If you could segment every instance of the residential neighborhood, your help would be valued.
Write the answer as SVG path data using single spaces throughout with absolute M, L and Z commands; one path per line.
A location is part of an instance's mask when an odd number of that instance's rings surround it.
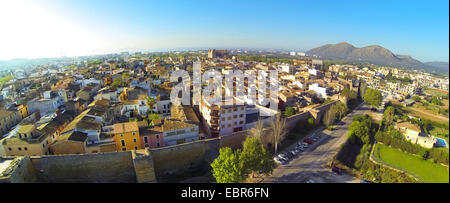
M 313 183 L 376 183 L 449 183 L 449 122 L 448 1 L 437 0 L 432 2 L 404 1 L 377 2 L 353 1 L 334 2 L 298 1 L 203 1 L 128 1 L 18 0 L 0 2 L 1 31 L 0 36 L 0 183 L 184 183 L 174 185 L 152 184 L 145 190 L 164 199 L 220 200 L 277 200 L 281 196 L 303 198 L 311 195 L 304 188 L 316 190 L 305 185 Z M 337 188 L 334 184 L 330 190 L 317 190 L 336 200 L 338 196 L 331 193 Z

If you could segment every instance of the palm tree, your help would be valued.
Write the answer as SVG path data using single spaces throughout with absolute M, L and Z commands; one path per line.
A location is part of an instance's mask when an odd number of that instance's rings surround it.
M 154 98 L 153 97 L 149 97 L 149 95 L 146 99 L 146 104 L 149 108 L 151 112 L 152 114 L 153 112 L 153 108 L 155 104 L 156 103 Z
M 271 137 L 271 141 L 273 142 L 275 149 L 275 155 L 277 152 L 277 148 L 279 143 L 283 140 L 287 133 L 286 128 L 286 122 L 285 118 L 281 118 L 281 113 L 278 113 L 275 117 L 271 124 L 271 131 L 272 129 Z

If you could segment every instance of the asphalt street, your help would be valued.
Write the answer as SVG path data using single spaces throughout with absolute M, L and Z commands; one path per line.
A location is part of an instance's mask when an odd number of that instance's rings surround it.
M 315 135 L 321 135 L 319 139 L 315 142 L 307 149 L 291 161 L 286 165 L 280 165 L 276 168 L 271 176 L 265 177 L 262 182 L 271 183 L 302 183 L 311 180 L 317 183 L 359 183 L 359 180 L 347 174 L 339 175 L 331 171 L 330 167 L 327 167 L 327 163 L 331 162 L 334 155 L 336 155 L 342 144 L 345 143 L 348 133 L 348 128 L 352 121 L 353 117 L 364 114 L 368 111 L 370 111 L 370 107 L 368 105 L 362 104 L 338 123 L 333 131 L 331 131 L 322 128 L 312 133 L 308 137 Z M 286 149 L 293 149 L 295 144 Z

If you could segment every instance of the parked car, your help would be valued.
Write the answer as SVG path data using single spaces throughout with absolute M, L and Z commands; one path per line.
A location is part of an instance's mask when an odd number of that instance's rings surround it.
M 306 182 L 305 180 L 305 183 L 315 183 L 315 181 L 310 179 L 309 178 Z
M 282 159 L 286 159 L 287 161 L 288 157 L 286 154 L 281 153 L 281 154 L 278 155 L 278 157 Z
M 289 152 L 295 156 L 299 153 L 294 149 L 293 149 Z
M 364 180 L 364 179 L 359 182 L 361 183 L 373 183 L 373 182 L 366 180 Z
M 309 147 L 309 144 L 308 143 L 304 143 L 302 146 L 304 147 L 302 148 L 306 148 L 305 149 Z
M 276 162 L 274 163 L 281 164 L 282 162 L 281 158 L 277 157 L 275 157 L 272 159 Z
M 309 139 L 305 139 L 302 141 L 310 145 L 312 144 L 312 141 Z
M 287 154 L 290 159 L 291 159 L 297 155 L 291 151 L 293 150 L 289 151 L 288 150 Z
M 343 171 L 342 169 L 336 166 L 333 166 L 332 169 L 332 171 L 340 175 L 342 175 Z
M 274 161 L 278 164 L 284 165 L 287 164 L 287 160 L 283 159 L 284 158 L 274 157 Z

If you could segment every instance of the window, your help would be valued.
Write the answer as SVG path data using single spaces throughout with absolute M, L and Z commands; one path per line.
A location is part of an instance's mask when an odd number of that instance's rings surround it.
M 145 148 L 148 148 L 150 146 L 147 144 L 146 143 Z
M 220 119 L 223 121 L 225 121 L 225 118 Z
M 231 113 L 231 109 L 230 110 L 229 108 L 228 113 Z
M 234 115 L 233 118 L 236 119 L 237 117 L 237 115 Z
M 148 143 L 148 137 L 144 137 L 144 142 L 147 143 Z
M 9 147 L 8 150 L 11 151 L 12 151 L 12 148 Z
M 126 148 L 122 148 L 122 151 L 126 151 Z
M 231 116 L 227 118 L 229 119 L 227 120 L 231 120 Z
M 241 110 L 244 110 L 244 107 L 241 107 Z
M 225 128 L 225 125 L 222 125 L 222 128 Z
M 23 149 L 20 147 L 17 149 L 20 151 Z
M 138 147 L 136 146 L 133 148 L 136 150 L 138 150 Z
M 133 132 L 132 131 L 132 135 L 135 135 L 137 133 Z
M 125 146 L 125 142 L 126 141 L 122 140 L 121 141 L 122 146 Z
M 231 124 L 228 124 L 228 128 L 232 127 L 231 126 Z
M 45 148 L 45 144 L 43 144 L 43 148 Z
M 243 124 L 243 121 L 240 121 L 240 124 Z
M 121 137 L 123 137 L 123 134 L 120 134 Z
M 235 108 L 234 107 L 233 111 L 237 111 L 239 109 Z
M 156 139 L 159 139 L 159 135 L 156 135 Z
M 29 149 L 26 147 L 24 147 L 24 150 L 27 151 Z
M 157 146 L 158 147 L 160 147 L 160 143 L 158 141 Z
M 245 115 L 241 114 L 240 117 L 241 118 Z
M 136 144 L 137 141 L 135 137 L 133 140 L 133 142 L 135 142 Z

